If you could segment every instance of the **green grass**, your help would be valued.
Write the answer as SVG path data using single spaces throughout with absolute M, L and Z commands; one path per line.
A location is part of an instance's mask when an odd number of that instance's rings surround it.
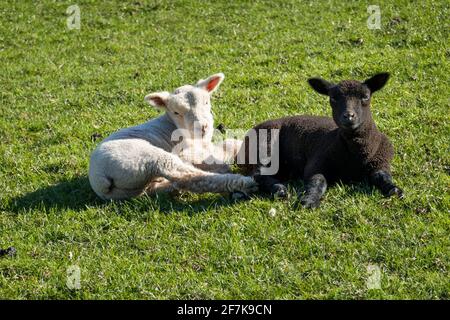
M 113 298 L 136 299 L 172 298 L 349 299 L 449 299 L 450 206 L 449 107 L 449 6 L 447 1 L 375 1 L 381 7 L 381 30 L 367 29 L 367 1 L 158 1 L 104 2 L 78 1 L 1 1 L 0 14 L 0 247 L 16 246 L 16 258 L 0 257 L 0 298 L 17 299 Z M 294 199 L 279 201 L 257 197 L 247 202 L 234 204 L 218 194 L 146 197 L 119 203 L 102 203 L 92 192 L 86 177 L 90 151 L 99 143 L 90 138 L 96 132 L 104 137 L 120 128 L 141 123 L 159 114 L 142 101 L 145 93 L 171 89 L 221 71 L 227 77 L 212 101 L 216 122 L 231 128 L 247 129 L 268 118 L 304 113 L 330 115 L 328 102 L 309 88 L 305 80 L 313 75 L 335 80 L 354 78 L 362 80 L 378 71 L 389 71 L 393 75 L 387 86 L 374 97 L 373 111 L 378 127 L 390 137 L 397 151 L 393 164 L 394 179 L 406 192 L 405 200 L 387 199 L 366 185 L 347 186 L 339 185 L 330 189 L 318 210 L 295 208 Z M 66 7 L 76 3 L 81 7 L 81 30 L 66 29 Z M 66 269 L 73 264 L 81 268 L 81 290 L 69 290 L 66 285 Z M 381 267 L 381 289 L 367 289 L 367 266 L 373 264 Z M 291 193 L 302 189 L 300 183 L 290 185 Z M 268 213 L 272 207 L 278 210 L 273 218 Z

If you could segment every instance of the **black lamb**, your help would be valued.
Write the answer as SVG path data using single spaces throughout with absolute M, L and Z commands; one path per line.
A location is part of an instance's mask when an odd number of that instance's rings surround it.
M 390 164 L 394 153 L 392 145 L 387 137 L 378 130 L 373 120 L 370 108 L 371 95 L 385 85 L 389 77 L 389 73 L 380 73 L 363 82 L 352 80 L 347 80 L 334 84 L 320 78 L 312 78 L 308 80 L 311 87 L 320 94 L 329 96 L 332 109 L 333 118 L 316 116 L 295 116 L 266 121 L 255 127 L 257 133 L 262 129 L 279 129 L 279 169 L 277 173 L 272 175 L 265 175 L 261 174 L 262 163 L 259 159 L 256 164 L 249 164 L 249 135 L 239 153 L 244 152 L 245 163 L 238 165 L 245 170 L 247 174 L 252 175 L 259 184 L 260 190 L 281 197 L 287 196 L 287 188 L 281 183 L 290 179 L 303 179 L 306 184 L 305 192 L 300 198 L 300 202 L 304 207 L 317 208 L 329 184 L 339 181 L 346 182 L 367 180 L 381 191 L 386 196 L 396 195 L 402 197 L 404 192 L 392 182 Z M 262 143 L 258 137 L 258 144 Z

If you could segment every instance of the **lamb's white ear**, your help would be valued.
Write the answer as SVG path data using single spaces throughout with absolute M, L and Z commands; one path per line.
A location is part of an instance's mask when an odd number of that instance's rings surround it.
M 158 92 L 156 93 L 152 93 L 145 96 L 144 100 L 154 107 L 161 109 L 165 109 L 167 105 L 167 101 L 171 93 L 167 92 Z
M 225 77 L 223 73 L 218 73 L 211 76 L 206 79 L 199 80 L 196 86 L 204 89 L 210 93 L 214 92 L 219 86 L 221 84 Z

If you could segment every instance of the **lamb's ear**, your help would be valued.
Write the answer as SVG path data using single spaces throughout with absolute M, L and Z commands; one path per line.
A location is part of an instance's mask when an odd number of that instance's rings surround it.
M 309 78 L 308 81 L 309 85 L 317 92 L 324 95 L 329 95 L 329 89 L 335 85 L 321 78 Z
M 161 109 L 165 109 L 167 105 L 167 101 L 171 93 L 167 92 L 158 92 L 156 93 L 152 93 L 145 96 L 144 100 L 154 107 Z
M 204 89 L 210 93 L 214 92 L 219 86 L 221 84 L 225 77 L 223 73 L 218 73 L 211 76 L 206 79 L 199 80 L 196 85 L 198 87 Z
M 364 84 L 366 84 L 372 93 L 381 89 L 387 82 L 389 78 L 389 73 L 385 72 L 386 73 L 381 73 L 377 74 L 370 78 L 365 81 Z

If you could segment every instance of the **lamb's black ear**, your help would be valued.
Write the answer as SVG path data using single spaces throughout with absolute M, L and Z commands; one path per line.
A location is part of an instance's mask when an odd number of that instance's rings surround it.
M 324 95 L 329 95 L 329 90 L 333 85 L 333 84 L 321 78 L 309 78 L 308 81 L 309 85 L 317 92 Z
M 387 82 L 389 78 L 390 74 L 386 72 L 384 73 L 379 73 L 368 79 L 363 83 L 366 84 L 372 93 L 379 90 L 384 87 L 384 86 Z

